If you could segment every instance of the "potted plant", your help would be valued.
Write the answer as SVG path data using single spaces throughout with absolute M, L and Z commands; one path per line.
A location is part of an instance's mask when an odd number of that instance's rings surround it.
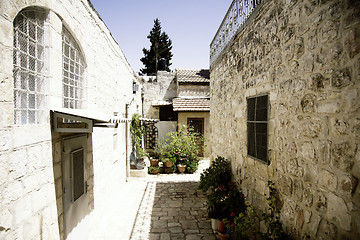
M 152 158 L 151 156 L 150 161 L 151 166 L 155 167 L 158 166 L 159 162 L 159 159 L 155 158 Z
M 212 165 L 201 174 L 200 179 L 200 183 L 198 187 L 201 190 L 207 195 L 207 199 L 206 204 L 207 208 L 208 216 L 213 219 L 212 222 L 216 222 L 216 218 L 221 221 L 218 221 L 219 227 L 224 225 L 221 220 L 227 217 L 227 214 L 225 208 L 225 204 L 224 199 L 226 198 L 229 191 L 228 183 L 231 181 L 231 169 L 230 162 L 226 159 L 222 157 L 218 156 L 211 164 Z
M 166 157 L 162 159 L 163 164 L 164 162 L 165 167 L 170 168 L 175 164 L 173 163 L 177 160 L 173 161 L 175 160 L 171 157 Z
M 145 151 L 142 146 L 142 142 L 144 131 L 144 127 L 140 119 L 141 117 L 142 116 L 137 113 L 133 114 L 130 126 L 130 131 L 132 139 L 132 141 L 135 151 L 137 158 L 137 165 L 142 167 L 141 168 L 145 167 L 144 158 L 149 156 L 148 155 Z
M 148 173 L 156 175 L 160 172 L 161 168 L 158 166 L 150 166 L 148 169 Z

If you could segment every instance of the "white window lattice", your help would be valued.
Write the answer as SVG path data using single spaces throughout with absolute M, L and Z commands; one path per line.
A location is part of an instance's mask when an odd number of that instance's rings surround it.
M 83 108 L 85 100 L 84 77 L 84 61 L 80 49 L 74 39 L 71 35 L 69 31 L 63 28 L 62 38 L 63 66 L 63 107 L 66 108 L 78 109 Z
M 18 125 L 31 124 L 38 124 L 46 122 L 45 113 L 46 100 L 45 97 L 45 80 L 46 80 L 44 63 L 46 50 L 44 41 L 45 29 L 45 25 L 47 14 L 43 11 L 38 11 L 34 9 L 24 10 L 18 14 L 14 21 L 13 65 L 14 87 L 14 124 Z

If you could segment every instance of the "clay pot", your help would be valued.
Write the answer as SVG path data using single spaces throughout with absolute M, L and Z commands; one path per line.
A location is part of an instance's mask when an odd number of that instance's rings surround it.
M 168 168 L 172 167 L 174 163 L 171 161 L 166 161 L 165 164 L 166 167 Z
M 186 169 L 186 165 L 184 165 L 178 164 L 177 167 L 179 173 L 184 173 Z
M 150 163 L 152 167 L 153 165 L 154 167 L 158 166 L 159 160 L 160 159 L 150 159 Z
M 230 239 L 230 235 L 229 234 L 225 234 L 220 232 L 218 232 L 218 236 L 219 236 L 221 240 L 225 240 Z
M 223 222 L 219 220 L 218 225 L 218 233 L 225 233 L 226 231 L 226 226 L 224 222 L 223 224 Z

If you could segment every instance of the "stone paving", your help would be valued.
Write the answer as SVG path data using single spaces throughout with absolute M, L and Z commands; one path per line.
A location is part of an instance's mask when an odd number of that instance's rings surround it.
M 208 219 L 205 204 L 206 198 L 202 191 L 196 189 L 200 182 L 190 181 L 180 181 L 176 182 L 172 181 L 164 182 L 148 182 L 146 190 L 137 215 L 130 240 L 141 240 L 145 239 L 154 240 L 198 240 L 205 239 L 207 240 L 216 239 L 211 227 L 210 219 Z
M 68 240 L 110 240 L 108 239 L 133 240 L 199 240 L 203 239 L 210 240 L 216 239 L 212 231 L 210 221 L 207 217 L 205 205 L 206 198 L 201 191 L 197 190 L 200 178 L 200 173 L 209 166 L 209 160 L 203 160 L 199 162 L 199 169 L 193 174 L 170 174 L 148 175 L 144 178 L 129 178 L 127 182 L 121 183 L 116 182 L 110 183 L 112 191 L 108 193 L 97 195 L 95 203 L 95 209 L 79 223 L 76 229 L 69 235 Z

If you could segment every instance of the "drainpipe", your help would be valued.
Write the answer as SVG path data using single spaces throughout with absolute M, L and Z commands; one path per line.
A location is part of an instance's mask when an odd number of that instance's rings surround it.
M 126 181 L 128 181 L 128 177 L 130 176 L 130 171 L 129 154 L 129 123 L 130 122 L 126 121 L 126 128 L 125 132 L 126 142 Z M 129 111 L 129 105 L 131 104 L 126 104 L 125 107 L 126 107 L 125 112 L 125 118 L 128 119 Z

